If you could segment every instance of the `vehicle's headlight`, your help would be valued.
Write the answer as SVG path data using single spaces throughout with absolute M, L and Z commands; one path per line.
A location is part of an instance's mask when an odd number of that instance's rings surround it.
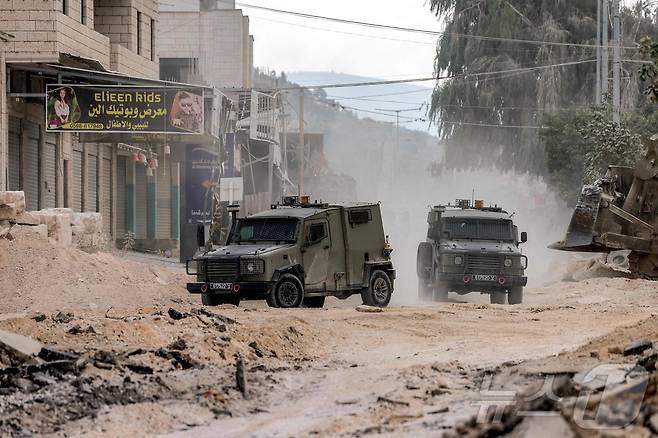
M 454 259 L 454 264 L 457 265 L 462 265 L 463 263 L 463 257 L 461 256 L 455 256 Z
M 240 273 L 244 275 L 256 275 L 264 273 L 264 261 L 260 259 L 245 259 L 240 261 Z
M 504 266 L 508 268 L 513 266 L 513 260 L 510 258 L 506 258 L 504 262 Z

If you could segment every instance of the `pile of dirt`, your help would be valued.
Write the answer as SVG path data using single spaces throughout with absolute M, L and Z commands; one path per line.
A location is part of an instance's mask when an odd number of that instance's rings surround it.
M 185 290 L 186 276 L 162 268 L 131 261 L 107 252 L 88 253 L 75 248 L 56 246 L 27 227 L 20 227 L 20 233 L 13 233 L 13 240 L 0 239 L 0 301 L 3 305 L 0 313 L 10 313 L 28 311 L 50 311 L 73 308 L 124 308 L 175 302 L 189 302 L 190 298 Z
M 0 354 L 0 436 L 18 434 L 64 432 L 68 428 L 78 431 L 98 427 L 96 418 L 125 406 L 148 411 L 146 429 L 144 422 L 120 435 L 115 428 L 109 436 L 169 432 L 220 418 L 254 413 L 268 405 L 268 398 L 281 372 L 301 369 L 323 352 L 331 333 L 306 324 L 291 326 L 290 318 L 277 312 L 268 324 L 253 323 L 253 316 L 268 310 L 246 312 L 242 309 L 212 309 L 178 306 L 174 308 L 144 308 L 130 312 L 126 310 L 37 313 L 28 316 L 0 321 L 0 330 L 32 338 L 42 346 L 38 356 L 23 363 L 3 362 Z M 179 421 L 166 423 L 150 421 L 168 412 Z M 184 412 L 195 412 L 189 421 Z M 122 420 L 122 428 L 131 426 Z

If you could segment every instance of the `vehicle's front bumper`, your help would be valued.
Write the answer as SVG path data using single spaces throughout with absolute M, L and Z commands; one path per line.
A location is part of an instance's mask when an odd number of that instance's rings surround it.
M 497 274 L 498 279 L 503 278 L 505 279 L 504 283 L 489 281 L 476 281 L 473 276 L 477 274 L 463 273 L 439 273 L 438 280 L 451 285 L 460 286 L 467 288 L 487 287 L 488 288 L 501 288 L 505 289 L 510 287 L 523 286 L 523 287 L 527 285 L 527 277 L 524 276 Z M 467 277 L 469 281 L 465 281 Z
M 190 294 L 201 294 L 208 293 L 218 295 L 237 295 L 245 297 L 261 297 L 267 295 L 272 287 L 273 283 L 269 282 L 234 282 L 234 290 L 211 290 L 209 283 L 199 282 L 195 282 L 193 283 L 187 283 L 186 288 Z

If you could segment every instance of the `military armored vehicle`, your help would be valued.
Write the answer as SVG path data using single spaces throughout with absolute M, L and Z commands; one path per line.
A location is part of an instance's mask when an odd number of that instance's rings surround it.
M 392 251 L 384 234 L 380 206 L 375 204 L 334 205 L 310 202 L 304 197 L 287 197 L 282 204 L 272 205 L 271 210 L 235 220 L 225 246 L 208 250 L 187 262 L 187 274 L 196 276 L 196 282 L 186 284 L 191 294 L 201 294 L 203 305 L 217 305 L 225 303 L 237 304 L 244 299 L 265 299 L 270 307 L 292 308 L 301 306 L 322 308 L 328 295 L 344 299 L 360 293 L 364 304 L 382 307 L 388 306 L 394 288 L 395 272 L 390 257 Z
M 499 207 L 485 207 L 483 201 L 475 201 L 473 206 L 470 200 L 457 200 L 455 205 L 439 206 L 432 207 L 428 215 L 428 231 L 426 241 L 420 243 L 417 253 L 418 292 L 420 300 L 447 301 L 449 292 L 464 294 L 475 292 L 490 294 L 491 304 L 504 304 L 506 300 L 511 304 L 520 304 L 523 299 L 523 289 L 527 282 L 527 278 L 524 274 L 528 259 L 521 251 L 520 244 L 527 242 L 527 233 L 523 232 L 519 237 L 518 227 L 513 223 L 512 216 Z
M 608 253 L 619 250 L 631 250 L 628 258 L 630 271 L 638 277 L 658 281 L 658 136 L 654 136 L 648 141 L 646 154 L 639 159 L 634 167 L 610 166 L 604 176 L 592 185 L 586 185 L 582 190 L 564 240 L 551 244 L 549 248 L 567 251 Z

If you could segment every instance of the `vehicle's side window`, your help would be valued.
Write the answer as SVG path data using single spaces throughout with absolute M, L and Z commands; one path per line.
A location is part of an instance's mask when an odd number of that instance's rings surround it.
M 308 232 L 308 236 L 307 241 L 312 244 L 317 243 L 327 237 L 326 223 L 314 223 L 309 226 Z

